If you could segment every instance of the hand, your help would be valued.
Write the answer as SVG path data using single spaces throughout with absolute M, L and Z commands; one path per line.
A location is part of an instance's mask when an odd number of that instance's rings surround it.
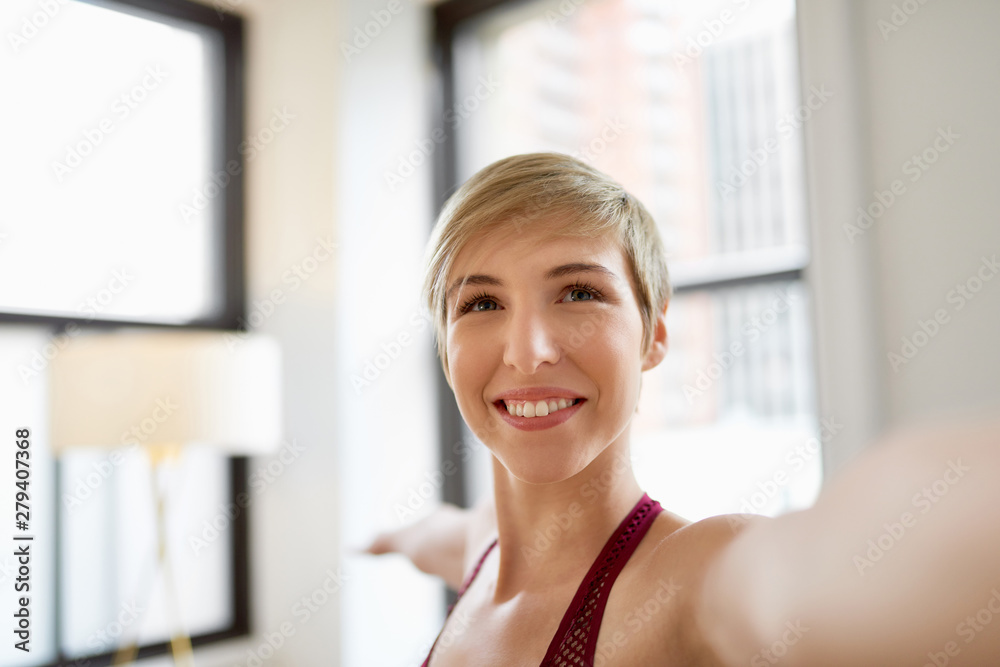
M 361 553 L 376 555 L 395 553 L 404 554 L 420 571 L 442 578 L 451 589 L 458 590 L 462 582 L 466 540 L 472 513 L 450 504 L 442 504 L 425 517 L 415 522 L 396 529 L 378 533 L 367 547 L 362 549 Z

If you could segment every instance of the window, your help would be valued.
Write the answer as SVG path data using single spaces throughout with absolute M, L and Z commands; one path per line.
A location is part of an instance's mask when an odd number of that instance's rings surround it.
M 816 410 L 808 285 L 802 279 L 808 260 L 800 126 L 822 107 L 822 91 L 809 91 L 806 105 L 798 88 L 793 0 L 749 2 L 702 2 L 647 0 L 607 0 L 584 3 L 541 0 L 533 2 L 446 2 L 436 8 L 439 63 L 444 84 L 443 111 L 450 139 L 441 153 L 439 201 L 481 167 L 509 154 L 550 150 L 576 155 L 617 178 L 651 210 L 666 244 L 675 293 L 667 316 L 671 348 L 663 364 L 644 375 L 640 411 L 632 425 L 633 462 L 640 484 L 664 506 L 692 520 L 727 512 L 779 513 L 811 504 L 821 482 L 821 443 L 836 435 L 835 421 L 822 428 Z M 470 494 L 477 497 L 492 483 L 483 453 L 465 480 Z
M 2 432 L 10 440 L 16 428 L 30 428 L 32 463 L 31 492 L 35 554 L 31 569 L 32 652 L 16 651 L 8 641 L 0 649 L 0 664 L 33 666 L 86 658 L 105 665 L 118 645 L 138 642 L 141 657 L 166 652 L 176 617 L 156 565 L 149 462 L 129 450 L 74 452 L 55 462 L 49 449 L 46 370 L 67 340 L 83 332 L 120 326 L 238 329 L 243 312 L 242 156 L 242 24 L 238 17 L 183 0 L 122 0 L 94 2 L 11 0 L 0 11 L 6 46 L 0 50 L 0 85 L 7 95 L 0 119 L 7 132 L 0 169 L 0 337 Z M 194 548 L 189 538 L 210 536 L 213 518 L 246 487 L 246 460 L 189 447 L 172 481 L 169 533 L 182 615 L 195 644 L 248 632 L 246 516 L 241 512 L 203 548 Z M 13 551 L 5 548 L 0 560 L 0 584 L 6 592 L 13 582 Z M 12 619 L 14 599 L 0 595 L 0 614 Z M 0 464 L 3 479 L 15 476 L 7 456 Z

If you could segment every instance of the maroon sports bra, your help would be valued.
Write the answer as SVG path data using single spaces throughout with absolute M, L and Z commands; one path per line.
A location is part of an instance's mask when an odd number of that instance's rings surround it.
M 566 611 L 540 667 L 565 667 L 592 666 L 595 660 L 598 635 L 611 587 L 659 513 L 664 510 L 645 493 L 628 516 L 622 521 L 608 540 L 587 574 Z M 477 575 L 487 557 L 497 543 L 496 538 L 481 556 L 476 566 L 461 587 L 456 600 L 448 610 L 448 616 Z M 437 640 L 421 667 L 428 667 Z

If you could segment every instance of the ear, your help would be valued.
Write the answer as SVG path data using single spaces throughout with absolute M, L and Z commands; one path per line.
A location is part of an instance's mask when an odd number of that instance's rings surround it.
M 669 299 L 654 321 L 655 327 L 653 339 L 649 349 L 643 359 L 642 371 L 646 371 L 656 367 L 662 361 L 666 354 L 668 345 L 668 340 L 666 324 L 666 315 L 669 304 Z

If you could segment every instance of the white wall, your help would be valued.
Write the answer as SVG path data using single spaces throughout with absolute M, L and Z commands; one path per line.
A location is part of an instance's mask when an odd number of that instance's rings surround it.
M 254 637 L 199 651 L 199 665 L 256 665 L 246 651 L 267 657 L 280 632 L 289 635 L 266 664 L 278 667 L 335 664 L 340 644 L 340 592 L 330 594 L 322 589 L 338 587 L 329 577 L 340 568 L 338 521 L 339 501 L 336 482 L 338 409 L 333 379 L 337 375 L 335 321 L 338 304 L 336 282 L 339 248 L 330 253 L 326 246 L 339 241 L 335 218 L 338 176 L 335 152 L 341 71 L 337 46 L 343 22 L 341 3 L 324 0 L 203 0 L 205 5 L 222 6 L 246 18 L 247 88 L 246 133 L 254 136 L 268 126 L 275 110 L 295 116 L 246 165 L 246 208 L 249 312 L 263 316 L 249 320 L 257 329 L 278 338 L 284 353 L 285 434 L 303 451 L 288 453 L 279 473 L 258 493 L 251 492 L 251 554 Z M 315 596 L 312 610 L 301 604 L 302 598 Z M 251 463 L 251 472 L 270 463 L 265 459 Z
M 817 294 L 818 352 L 822 414 L 840 417 L 847 429 L 826 455 L 828 473 L 836 470 L 882 430 L 929 414 L 1000 400 L 1000 348 L 995 344 L 1000 330 L 1000 280 L 987 281 L 979 294 L 960 310 L 948 298 L 949 290 L 973 277 L 983 258 L 1000 251 L 996 152 L 1000 145 L 1000 129 L 994 124 L 1000 110 L 1000 40 L 1000 5 L 990 1 L 804 0 L 798 4 L 803 83 L 827 84 L 835 93 L 833 101 L 806 128 L 815 262 L 809 278 Z M 950 127 L 960 136 L 916 182 L 908 159 L 932 146 L 939 128 Z M 866 229 L 856 224 L 858 207 L 868 208 L 897 178 L 900 195 Z M 903 336 L 910 338 L 941 309 L 945 323 L 919 347 L 903 349 Z M 904 359 L 893 366 L 890 351 Z
M 349 0 L 342 39 L 358 50 L 337 54 L 343 68 L 337 155 L 341 176 L 337 211 L 344 251 L 340 265 L 338 376 L 340 469 L 338 473 L 342 503 L 339 528 L 346 547 L 367 543 L 377 529 L 392 529 L 431 510 L 438 494 L 436 403 L 432 375 L 435 363 L 430 328 L 419 306 L 423 254 L 432 216 L 432 159 L 420 151 L 418 144 L 437 146 L 427 139 L 435 122 L 430 113 L 433 77 L 430 59 L 428 11 L 410 0 Z M 372 557 L 352 555 L 345 550 L 345 568 L 351 578 L 342 598 L 344 617 L 340 664 L 351 667 L 404 667 L 421 664 L 443 622 L 443 592 L 440 582 L 421 574 L 400 556 Z
M 949 319 L 909 361 L 891 368 L 884 353 L 887 419 L 895 423 L 938 410 L 1000 398 L 1000 284 L 999 267 L 982 273 L 996 278 L 983 283 L 982 290 L 960 309 L 961 295 L 947 296 L 956 285 L 971 280 L 973 290 L 983 257 L 996 257 L 1000 250 L 1000 163 L 997 156 L 1000 146 L 1000 4 L 990 0 L 953 0 L 926 3 L 895 32 L 876 23 L 892 17 L 892 2 L 862 2 L 862 31 L 867 41 L 868 140 L 871 169 L 870 189 L 883 189 L 894 179 L 901 179 L 908 189 L 874 226 L 872 235 L 880 291 L 883 351 L 901 352 L 903 337 L 911 338 L 940 308 Z M 901 170 L 912 157 L 930 147 L 940 128 L 951 128 L 959 138 L 924 171 L 913 163 L 908 174 Z M 948 143 L 943 140 L 928 152 L 930 158 Z

